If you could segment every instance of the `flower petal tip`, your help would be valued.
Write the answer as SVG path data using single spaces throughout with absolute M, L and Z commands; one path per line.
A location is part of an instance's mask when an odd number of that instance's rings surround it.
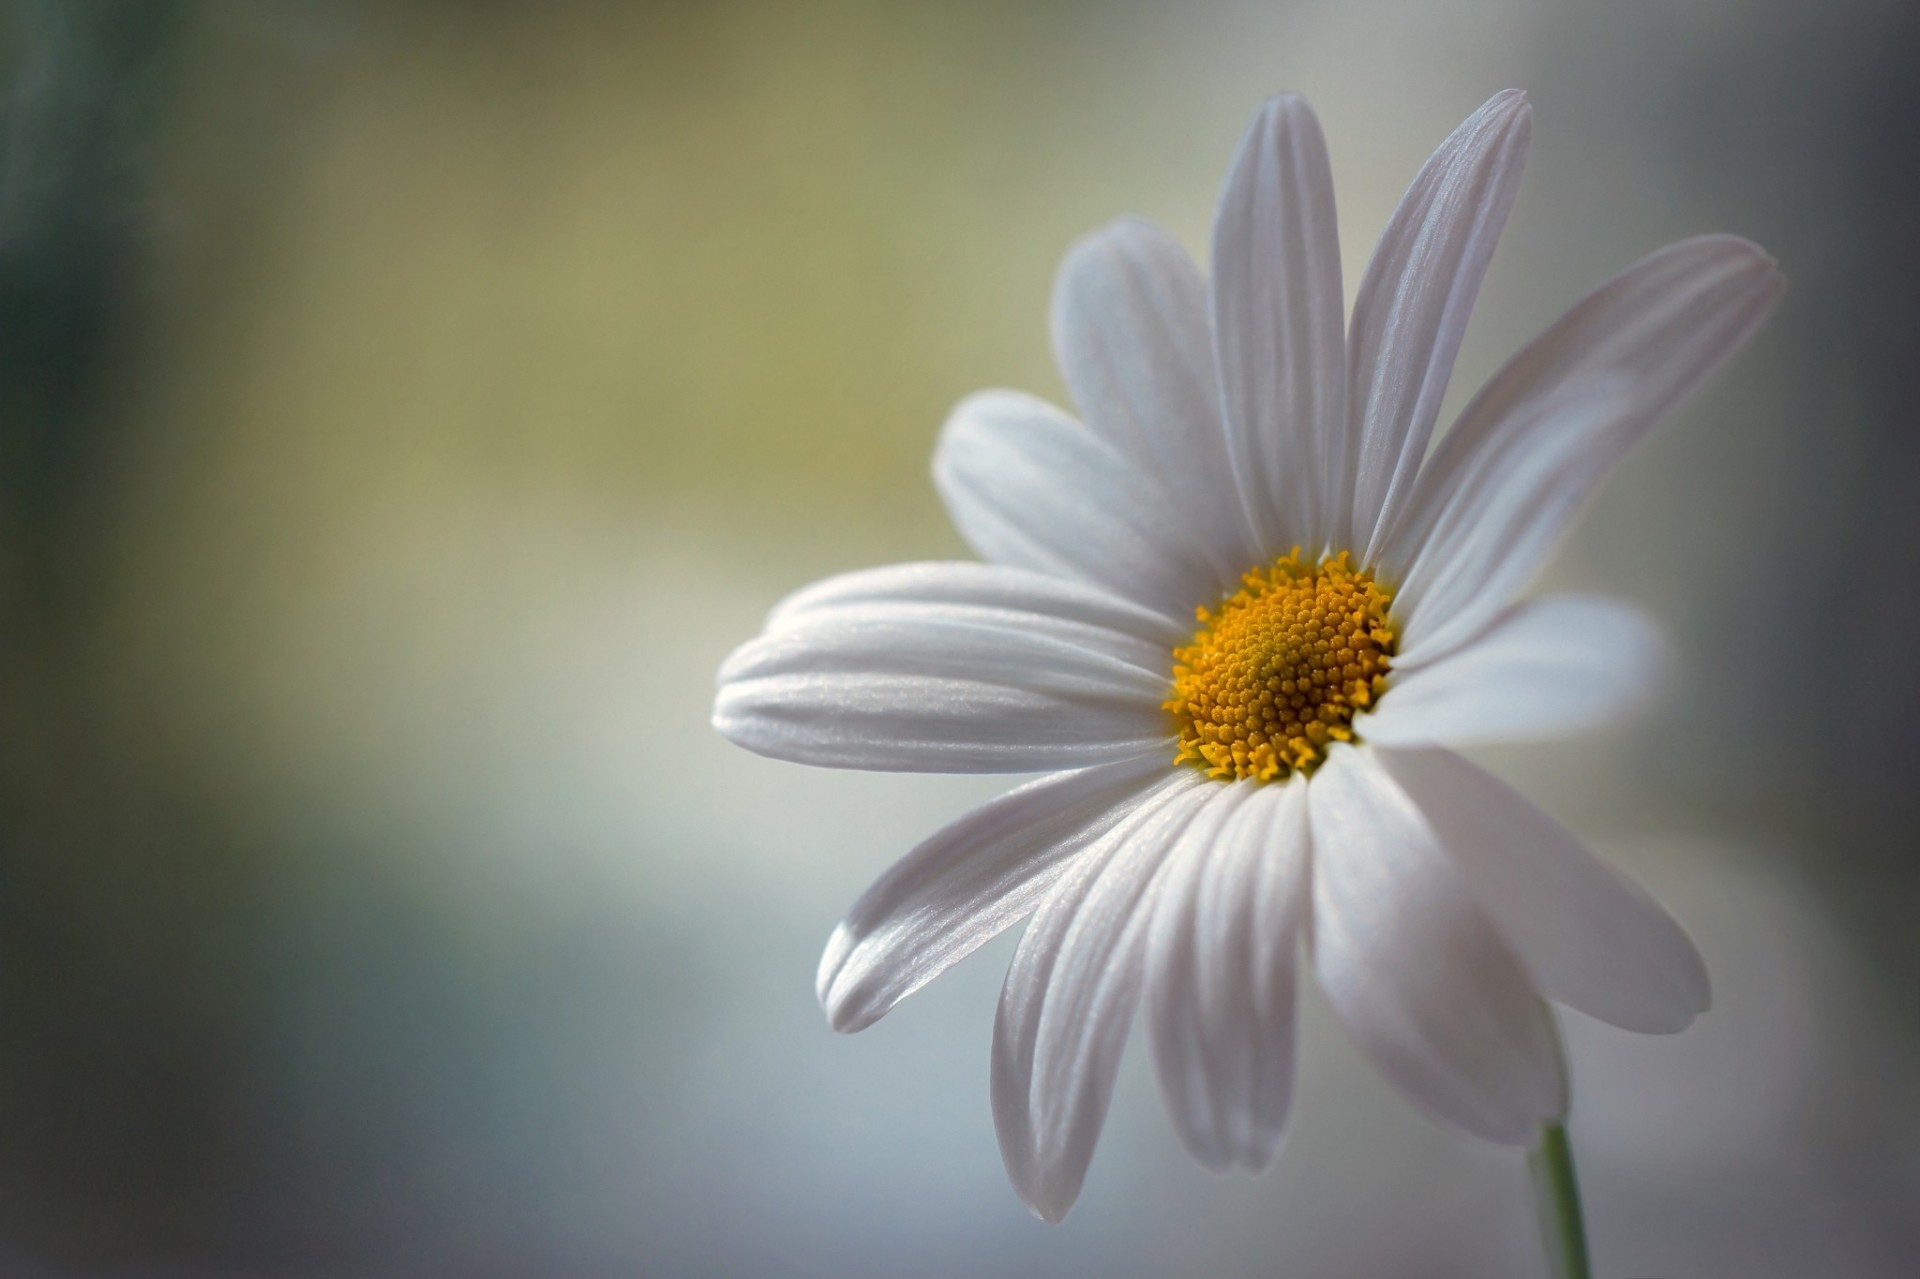
M 1523 143 L 1530 139 L 1532 106 L 1526 92 L 1517 88 L 1506 88 L 1492 95 L 1459 126 L 1455 136 L 1470 136 L 1483 132 L 1518 132 Z
M 1109 269 L 1112 264 L 1106 260 L 1116 256 L 1123 260 L 1130 246 L 1139 246 L 1142 241 L 1159 239 L 1165 234 L 1151 220 L 1136 214 L 1122 214 L 1080 235 L 1068 246 L 1057 269 L 1054 306 L 1057 312 L 1065 300 L 1066 284 L 1084 273 Z M 1064 317 L 1056 316 L 1056 324 Z
M 823 953 L 816 978 L 816 995 L 831 1030 L 840 1034 L 854 1034 L 874 1024 L 886 1011 L 885 1007 L 877 1006 L 867 997 L 861 981 L 848 981 L 848 964 L 856 945 L 855 939 L 844 924 L 833 933 Z
M 829 1003 L 822 1001 L 829 1029 L 836 1034 L 845 1035 L 856 1034 L 868 1028 L 878 1020 L 878 1015 L 866 1009 L 857 1009 L 847 1002 Z
M 817 970 L 815 987 L 817 996 L 824 1007 L 827 1003 L 835 981 L 845 964 L 847 958 L 854 945 L 845 924 L 836 927 L 823 951 Z
M 1312 113 L 1312 108 L 1304 95 L 1296 91 L 1284 90 L 1271 96 L 1262 103 L 1260 109 L 1260 115 L 1276 115 L 1297 112 Z
M 1683 932 L 1682 937 L 1687 943 L 1687 961 L 1682 993 L 1677 995 L 1667 1011 L 1668 1015 L 1657 1024 L 1649 1026 L 1638 1033 L 1663 1034 L 1676 1034 L 1689 1028 L 1695 1020 L 1711 1011 L 1713 1001 L 1710 976 L 1703 957 Z
M 1007 1133 L 1002 1129 L 1002 1156 L 1011 1186 L 1021 1203 L 1035 1219 L 1049 1226 L 1060 1225 L 1076 1203 L 1083 1183 L 1081 1178 L 1061 1176 L 1057 1170 L 1051 1174 L 1042 1164 L 1037 1151 L 1020 1144 L 1011 1147 L 1006 1143 Z
M 1032 1196 L 1022 1193 L 1023 1204 L 1036 1219 L 1050 1226 L 1056 1226 L 1062 1223 L 1077 1199 L 1077 1190 L 1074 1194 L 1063 1197 L 1037 1193 Z
M 1249 127 L 1248 140 L 1258 137 L 1275 137 L 1301 127 L 1311 128 L 1317 133 L 1320 127 L 1317 116 L 1307 98 L 1298 92 L 1286 91 L 1270 96 L 1260 104 Z
M 1523 90 L 1507 89 L 1496 95 L 1485 107 L 1490 122 L 1507 134 L 1512 140 L 1511 144 L 1520 147 L 1523 151 L 1530 146 L 1532 125 L 1532 105 Z
M 1069 256 L 1082 249 L 1103 245 L 1145 233 L 1157 233 L 1158 229 L 1154 222 L 1142 215 L 1133 213 L 1123 213 L 1112 218 L 1080 236 L 1069 250 Z
M 1228 1171 L 1236 1170 L 1251 1176 L 1260 1176 L 1272 1165 L 1284 1143 L 1284 1131 L 1268 1137 L 1251 1138 L 1234 1152 Z
M 727 713 L 724 702 L 721 698 L 717 698 L 709 718 L 710 727 L 723 738 L 737 745 L 742 745 L 736 734 L 734 721 Z M 725 684 L 723 680 L 719 686 L 724 692 Z
M 1754 240 L 1733 233 L 1715 232 L 1700 235 L 1680 242 L 1680 245 L 1692 246 L 1724 254 L 1729 262 L 1752 274 L 1772 293 L 1776 294 L 1785 286 L 1786 278 L 1777 261 L 1766 249 Z

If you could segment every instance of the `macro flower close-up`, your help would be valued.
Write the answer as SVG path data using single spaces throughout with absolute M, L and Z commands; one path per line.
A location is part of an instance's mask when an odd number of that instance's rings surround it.
M 0 1279 L 981 1279 L 1911 1279 L 1920 1273 L 1920 663 L 1920 465 L 1912 352 L 1920 346 L 1920 7 L 1872 0 L 1542 4 L 1521 0 L 1048 1 L 0 0 Z
M 1709 1005 L 1708 974 L 1686 933 L 1653 898 L 1457 748 L 1563 737 L 1627 715 L 1654 691 L 1663 652 L 1656 627 L 1628 605 L 1580 595 L 1524 595 L 1591 493 L 1619 460 L 1752 335 L 1779 296 L 1783 279 L 1762 249 L 1733 235 L 1703 235 L 1651 252 L 1580 301 L 1501 367 L 1436 440 L 1436 422 L 1473 305 L 1518 192 L 1533 125 L 1523 94 L 1494 96 L 1439 145 L 1389 219 L 1345 317 L 1333 180 L 1319 122 L 1303 98 L 1283 94 L 1260 108 L 1224 181 L 1206 275 L 1178 242 L 1145 220 L 1117 220 L 1075 243 L 1057 274 L 1050 322 L 1055 355 L 1078 416 L 1016 391 L 982 391 L 955 407 L 935 450 L 933 477 L 954 524 L 982 561 L 912 563 L 834 576 L 789 596 L 720 669 L 713 724 L 741 747 L 801 764 L 882 771 L 1043 774 L 934 833 L 873 884 L 827 943 L 817 992 L 835 1029 L 857 1031 L 1000 932 L 1030 917 L 1000 995 L 991 1055 L 993 1117 L 1012 1186 L 1035 1215 L 1058 1222 L 1080 1194 L 1136 1012 L 1144 1019 L 1160 1089 L 1181 1142 L 1207 1168 L 1261 1170 L 1276 1156 L 1293 1107 L 1299 983 L 1316 981 L 1352 1040 L 1383 1075 L 1429 1115 L 1490 1142 L 1531 1148 L 1567 1114 L 1567 1074 L 1552 1003 L 1634 1032 L 1679 1032 Z

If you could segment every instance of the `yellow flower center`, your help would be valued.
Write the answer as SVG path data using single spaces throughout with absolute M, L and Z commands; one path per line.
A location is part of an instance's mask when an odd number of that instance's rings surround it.
M 1174 651 L 1173 692 L 1164 707 L 1175 715 L 1179 732 L 1176 763 L 1192 763 L 1218 779 L 1281 780 L 1295 770 L 1312 771 L 1332 742 L 1352 740 L 1351 721 L 1383 693 L 1396 639 L 1387 614 L 1393 596 L 1366 571 L 1351 567 L 1347 551 L 1310 566 L 1301 562 L 1298 548 L 1269 567 L 1246 572 L 1240 589 L 1214 609 L 1197 608 L 1198 629 L 1191 644 Z

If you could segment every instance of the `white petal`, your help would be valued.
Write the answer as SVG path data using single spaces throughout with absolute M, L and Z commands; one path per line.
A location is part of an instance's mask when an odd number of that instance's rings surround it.
M 1165 757 L 1148 757 L 1040 778 L 992 801 L 939 830 L 893 866 L 864 893 L 830 939 L 818 970 L 817 991 L 832 1028 L 843 1033 L 865 1029 L 900 1001 L 1033 910 L 1072 859 L 1134 810 L 1152 783 L 1165 778 L 1170 766 Z
M 1056 282 L 1052 311 L 1052 336 L 1061 373 L 1086 423 L 1145 475 L 1156 479 L 1195 542 L 1207 548 L 1215 573 L 1214 587 L 1222 592 L 1260 557 L 1239 502 L 1222 423 L 1205 282 L 1188 253 L 1169 234 L 1143 219 L 1120 219 L 1083 237 L 1067 254 Z
M 1556 1026 L 1517 960 L 1476 904 L 1460 870 L 1448 859 L 1420 811 L 1366 749 L 1337 748 L 1307 786 L 1313 843 L 1314 957 L 1320 983 L 1344 1025 L 1380 1070 L 1417 1104 L 1470 1133 L 1508 1145 L 1532 1145 L 1541 1124 L 1565 1113 L 1566 1091 Z
M 1215 337 L 1228 439 L 1242 495 L 1266 559 L 1300 544 L 1312 555 L 1344 525 L 1349 478 L 1346 438 L 1346 354 L 1342 331 L 1343 298 L 1331 168 L 1319 123 L 1304 98 L 1290 94 L 1269 100 L 1254 119 L 1225 182 L 1214 227 L 1213 272 Z
M 1625 716 L 1637 708 L 1657 684 L 1665 650 L 1657 630 L 1639 613 L 1619 603 L 1587 597 L 1561 596 L 1517 604 L 1476 639 L 1428 663 L 1398 663 L 1374 712 L 1357 718 L 1353 729 L 1363 739 L 1382 746 L 1455 745 L 1538 739 L 1573 734 Z
M 1394 615 L 1400 622 L 1400 651 L 1409 662 L 1433 659 L 1477 633 L 1536 571 L 1585 497 L 1595 477 L 1589 473 L 1590 445 L 1616 417 L 1630 392 L 1617 378 L 1583 387 L 1582 393 L 1543 398 L 1521 407 L 1510 420 L 1532 438 L 1532 446 L 1503 455 L 1479 454 L 1489 465 L 1459 475 L 1404 576 L 1383 564 L 1382 576 L 1402 582 L 1394 596 Z
M 1167 674 L 1148 665 L 1151 645 L 1103 628 L 1056 618 L 1038 626 L 1031 616 L 960 605 L 871 603 L 799 613 L 780 628 L 737 649 L 721 667 L 712 723 L 728 739 L 762 754 L 814 765 L 896 771 L 993 772 L 1043 771 L 1114 760 L 1167 748 L 1169 729 L 1163 709 Z
M 1216 597 L 1216 574 L 1203 548 L 1194 543 L 1158 483 L 1080 422 L 1038 399 L 1011 391 L 987 391 L 970 396 L 954 409 L 941 435 L 933 463 L 934 480 L 961 535 L 984 559 L 1093 583 L 1187 623 L 1195 607 Z
M 1180 633 L 1169 621 L 1160 618 L 1158 639 L 1142 637 L 1143 623 L 1124 630 L 1108 623 L 1160 616 L 1102 594 L 1097 587 L 1021 572 L 1022 588 L 1002 604 L 990 589 L 945 592 L 946 598 L 897 592 L 885 595 L 863 587 L 856 573 L 818 585 L 830 588 L 845 581 L 839 598 L 792 600 L 775 608 L 763 636 L 733 653 L 718 672 L 719 683 L 783 672 L 896 669 L 966 678 L 1017 660 L 1022 653 L 1045 654 L 1042 665 L 1062 664 L 1075 675 L 1103 679 L 1163 697 L 1173 659 L 1167 637 Z M 877 650 L 883 667 L 862 666 L 862 657 Z M 976 566 L 995 576 L 1017 572 L 996 566 Z M 1115 607 L 1103 610 L 1098 606 L 1110 599 Z
M 1171 1117 L 1186 1146 L 1206 1167 L 1219 1172 L 1238 1165 L 1255 1172 L 1269 1164 L 1286 1125 L 1294 1079 L 1295 997 L 1299 936 L 1306 909 L 1308 847 L 1306 786 L 1239 784 L 1226 788 L 1240 797 L 1236 802 L 1216 802 L 1191 824 L 1169 861 L 1155 914 L 1148 950 L 1148 994 L 1155 1065 Z
M 1516 197 L 1530 137 L 1530 109 L 1520 91 L 1508 90 L 1494 96 L 1445 140 L 1415 178 L 1382 235 L 1356 297 L 1349 345 L 1349 408 L 1356 453 L 1350 547 L 1366 548 L 1366 562 L 1374 562 L 1377 531 L 1406 497 L 1425 452 L 1465 329 L 1497 240 Z
M 1114 1078 L 1143 982 L 1145 933 L 1152 913 L 1154 884 L 1169 848 L 1202 804 L 1220 798 L 1225 789 L 1188 769 L 1179 769 L 1126 819 L 1074 862 L 1030 923 L 1010 967 L 997 1013 L 992 1052 L 992 1099 L 997 1133 L 1009 1176 L 1023 1203 L 1044 1220 L 1060 1221 L 1077 1197 L 1110 1101 Z
M 1578 304 L 1504 367 L 1472 402 L 1421 471 L 1406 510 L 1386 539 L 1381 560 L 1390 579 L 1401 582 L 1395 605 L 1408 619 L 1402 647 L 1442 646 L 1468 637 L 1532 579 L 1592 490 L 1621 458 L 1753 333 L 1777 299 L 1784 281 L 1766 254 L 1748 241 L 1717 234 L 1675 244 L 1644 259 Z
M 924 604 L 966 606 L 1005 613 L 1022 613 L 1102 628 L 1167 648 L 1189 643 L 1194 629 L 1190 619 L 1175 624 L 1162 614 L 1130 602 L 1102 588 L 1029 570 L 970 561 L 900 563 L 835 575 L 798 590 L 779 603 L 766 620 L 769 632 L 808 614 L 866 604 Z
M 1458 755 L 1442 750 L 1382 751 L 1377 756 L 1426 816 L 1454 861 L 1464 870 L 1481 905 L 1522 962 L 1541 994 L 1623 1028 L 1648 1034 L 1682 1030 L 1710 1004 L 1709 983 L 1702 959 L 1682 929 L 1645 891 L 1594 856 L 1572 834 L 1520 794 Z

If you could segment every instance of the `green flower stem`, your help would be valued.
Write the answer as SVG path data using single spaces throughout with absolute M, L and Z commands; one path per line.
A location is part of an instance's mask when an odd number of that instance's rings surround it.
M 1554 1279 L 1592 1279 L 1580 1198 L 1570 1144 L 1562 1124 L 1545 1126 L 1540 1143 L 1529 1155 L 1529 1165 L 1542 1236 Z

